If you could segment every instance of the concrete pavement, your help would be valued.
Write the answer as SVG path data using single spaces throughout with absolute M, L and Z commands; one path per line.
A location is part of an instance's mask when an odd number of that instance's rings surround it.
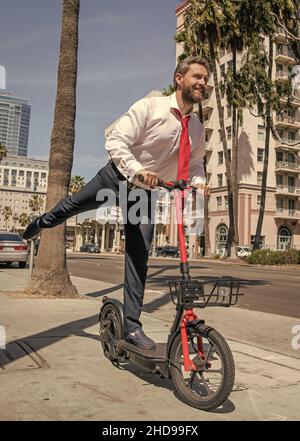
M 180 402 L 172 393 L 172 383 L 129 365 L 122 369 L 117 369 L 103 356 L 98 336 L 98 316 L 103 294 L 122 299 L 122 287 L 101 282 L 72 276 L 72 280 L 81 295 L 79 299 L 26 298 L 21 294 L 8 292 L 22 290 L 26 283 L 28 269 L 8 268 L 2 266 L 0 270 L 0 325 L 6 329 L 6 351 L 0 349 L 0 420 L 108 420 L 112 421 L 149 420 L 197 421 L 210 420 L 300 420 L 299 402 L 300 386 L 300 351 L 292 348 L 293 327 L 300 325 L 300 319 L 241 309 L 237 307 L 227 308 L 208 308 L 203 311 L 203 316 L 208 324 L 214 327 L 225 336 L 233 352 L 236 365 L 236 378 L 234 390 L 223 407 L 208 413 L 191 408 Z M 145 295 L 145 311 L 141 317 L 145 331 L 157 341 L 165 342 L 174 310 L 159 306 L 160 291 L 150 290 Z

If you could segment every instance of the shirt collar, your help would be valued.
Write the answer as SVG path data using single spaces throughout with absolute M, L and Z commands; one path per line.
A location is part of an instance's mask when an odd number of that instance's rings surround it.
M 174 92 L 174 93 L 170 95 L 170 108 L 172 109 L 176 109 L 180 111 L 177 101 L 176 94 L 176 92 Z M 187 114 L 185 116 L 189 115 L 191 116 L 193 112 L 193 107 L 192 110 Z

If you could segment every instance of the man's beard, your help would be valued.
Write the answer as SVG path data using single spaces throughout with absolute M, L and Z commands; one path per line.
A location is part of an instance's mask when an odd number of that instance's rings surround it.
M 202 88 L 201 90 L 201 94 L 197 97 L 193 96 L 193 88 L 191 87 L 189 87 L 185 86 L 187 87 L 182 87 L 182 98 L 187 102 L 190 104 L 192 104 L 199 103 L 203 98 L 204 94 L 204 90 Z

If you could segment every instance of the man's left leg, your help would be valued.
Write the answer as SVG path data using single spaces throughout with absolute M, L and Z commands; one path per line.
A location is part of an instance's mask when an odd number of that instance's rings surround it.
M 125 250 L 125 270 L 124 293 L 124 335 L 125 339 L 139 346 L 149 349 L 154 348 L 154 342 L 143 333 L 140 318 L 142 308 L 147 274 L 147 265 L 149 254 L 149 250 L 153 235 L 154 224 L 143 224 L 133 225 L 128 222 L 125 226 L 126 241 Z

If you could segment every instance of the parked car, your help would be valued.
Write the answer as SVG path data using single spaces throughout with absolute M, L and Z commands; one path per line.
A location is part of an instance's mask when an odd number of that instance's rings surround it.
M 19 234 L 6 232 L 0 232 L 0 262 L 3 262 L 9 265 L 14 262 L 18 262 L 20 268 L 25 268 L 28 256 L 29 248 L 25 241 L 21 238 Z
M 243 246 L 238 246 L 237 249 L 237 256 L 241 258 L 242 257 L 249 257 L 251 255 L 252 251 L 253 250 L 249 247 Z
M 169 256 L 174 257 L 179 257 L 180 254 L 179 249 L 178 247 L 172 246 L 165 246 L 163 247 L 157 247 L 156 252 L 157 256 L 161 256 L 165 257 Z
M 80 252 L 98 253 L 98 254 L 100 253 L 100 249 L 99 249 L 98 245 L 92 243 L 88 243 L 83 245 L 80 247 Z

